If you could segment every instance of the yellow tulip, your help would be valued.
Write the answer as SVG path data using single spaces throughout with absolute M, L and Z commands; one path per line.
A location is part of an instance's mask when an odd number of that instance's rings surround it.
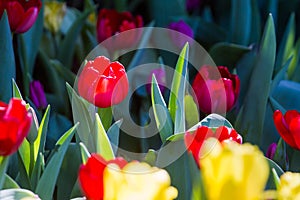
M 164 170 L 156 167 L 152 167 L 146 163 L 132 162 L 127 164 L 124 168 L 120 169 L 118 165 L 114 164 L 110 164 L 105 168 L 103 176 L 104 190 L 104 200 L 165 200 L 169 200 L 173 199 L 177 197 L 178 193 L 177 189 L 171 186 L 170 187 L 171 182 L 169 174 Z
M 201 171 L 203 178 L 204 186 L 208 199 L 211 200 L 255 200 L 260 199 L 266 184 L 268 178 L 269 170 L 268 164 L 261 151 L 259 151 L 258 147 L 246 143 L 241 145 L 231 141 L 221 144 L 216 138 L 210 138 L 206 140 L 200 153 L 200 161 Z
M 60 29 L 62 21 L 65 15 L 66 11 L 66 4 L 62 2 L 54 1 L 47 1 L 49 2 L 45 2 L 44 19 L 44 25 L 50 32 L 55 33 Z
M 278 199 L 281 200 L 300 200 L 300 173 L 285 172 L 280 178 L 280 185 L 278 189 Z

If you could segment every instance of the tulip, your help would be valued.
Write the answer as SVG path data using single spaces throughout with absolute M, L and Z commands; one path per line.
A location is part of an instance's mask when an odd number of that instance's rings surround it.
M 3 14 L 4 10 L 6 10 L 8 16 L 8 20 L 10 25 L 11 31 L 15 33 L 23 33 L 29 30 L 32 26 L 36 20 L 39 12 L 42 6 L 42 4 L 40 0 L 1 0 L 0 3 L 0 19 Z
M 61 26 L 62 21 L 66 13 L 66 3 L 62 2 L 54 1 L 48 1 L 50 2 L 45 2 L 44 19 L 44 24 L 47 29 L 51 32 L 54 33 L 58 32 Z
M 237 75 L 231 74 L 226 67 L 222 66 L 217 67 L 218 70 L 211 66 L 205 65 L 200 69 L 193 82 L 192 87 L 195 93 L 195 101 L 198 102 L 201 111 L 205 113 L 223 113 L 229 111 L 233 107 L 236 102 L 238 98 L 240 87 L 240 81 Z
M 47 107 L 47 100 L 45 94 L 44 89 L 40 81 L 32 81 L 30 84 L 30 96 L 32 101 L 37 108 L 43 109 Z
M 128 91 L 129 85 L 127 77 L 124 66 L 118 62 L 112 62 L 107 58 L 103 56 L 99 56 L 93 60 L 87 62 L 80 74 L 78 80 L 78 91 L 81 96 L 90 102 L 101 108 L 109 107 L 117 104 L 124 100 L 127 95 Z
M 280 184 L 278 190 L 278 200 L 292 200 L 290 199 L 296 200 L 300 199 L 300 173 L 297 173 L 287 172 L 280 176 Z
M 275 155 L 277 147 L 277 144 L 276 143 L 272 143 L 268 148 L 267 150 L 266 157 L 270 159 L 273 159 Z
M 194 33 L 191 27 L 182 20 L 177 21 L 179 22 L 173 22 L 168 25 L 168 28 L 172 30 L 174 30 L 170 32 L 170 36 L 171 38 L 173 43 L 179 48 L 183 48 L 186 42 L 192 44 L 193 42 Z M 176 32 L 179 32 L 186 35 L 187 36 L 183 36 Z
M 97 21 L 97 38 L 99 43 L 111 37 L 128 30 L 139 28 L 143 26 L 143 21 L 142 17 L 138 15 L 134 16 L 129 12 L 124 12 L 120 13 L 114 10 L 102 9 L 99 13 Z M 140 37 L 140 31 L 136 31 L 131 34 L 126 34 L 126 37 L 117 37 L 106 47 L 110 49 L 109 50 L 118 48 L 122 48 L 121 49 L 130 47 L 137 43 Z
M 147 200 L 169 200 L 177 198 L 178 193 L 177 189 L 171 186 L 170 187 L 171 181 L 169 174 L 164 170 L 156 167 L 152 167 L 146 163 L 141 162 L 133 161 L 124 166 L 122 169 L 116 164 L 110 164 L 105 168 L 104 173 L 104 200 L 108 200 L 112 199 L 119 200 L 138 199 Z
M 300 150 L 300 114 L 298 111 L 294 110 L 290 110 L 286 112 L 284 116 L 280 110 L 276 110 L 273 115 L 275 126 L 280 135 L 287 144 L 296 149 Z
M 206 156 L 201 156 L 201 172 L 206 193 L 209 200 L 241 200 L 239 199 L 248 200 L 257 200 L 261 199 L 264 189 L 268 179 L 269 171 L 269 167 L 267 161 L 258 147 L 247 143 L 241 145 L 231 141 L 220 143 L 216 138 L 210 138 L 204 142 L 203 150 L 199 153 Z
M 31 114 L 27 111 L 25 102 L 22 99 L 13 98 L 9 101 L 9 105 L 3 102 L 0 102 L 0 156 L 7 156 L 17 151 L 24 139 L 28 134 L 30 129 L 32 118 Z
M 151 90 L 152 76 L 154 74 L 156 78 L 159 88 L 162 94 L 164 92 L 166 84 L 166 73 L 164 69 L 162 68 L 156 68 L 158 69 L 153 69 L 150 73 L 147 80 L 146 91 L 147 89 L 148 94 L 151 94 Z
M 206 126 L 199 126 L 195 132 L 194 133 L 186 132 L 184 136 L 185 145 L 186 145 L 188 151 L 192 153 L 194 158 L 197 163 L 199 162 L 199 153 L 203 144 L 206 139 L 210 137 L 214 137 L 216 138 L 221 142 L 222 142 L 226 140 L 231 140 L 237 142 L 237 143 L 242 144 L 242 137 L 233 129 L 223 126 L 218 127 L 214 132 L 213 129 Z
M 102 200 L 103 198 L 103 172 L 106 166 L 110 163 L 114 163 L 122 168 L 127 162 L 122 158 L 117 158 L 108 162 L 101 157 L 100 155 L 96 154 L 92 154 L 85 165 L 81 165 L 79 171 L 79 182 L 82 190 L 88 199 L 98 200 Z

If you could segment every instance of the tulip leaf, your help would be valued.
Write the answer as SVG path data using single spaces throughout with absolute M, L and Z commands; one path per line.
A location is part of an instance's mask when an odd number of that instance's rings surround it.
M 115 158 L 113 150 L 107 135 L 105 130 L 103 126 L 100 118 L 98 114 L 99 113 L 96 113 L 94 128 L 90 138 L 90 143 L 93 142 L 96 148 L 96 152 L 103 156 L 104 159 L 107 160 L 111 160 Z M 93 137 L 94 136 L 96 137 Z
M 70 129 L 58 140 L 52 156 L 45 168 L 45 169 L 39 181 L 35 191 L 42 199 L 52 199 L 54 190 L 56 183 L 61 167 L 64 157 L 75 131 L 78 124 L 77 124 Z
M 123 121 L 122 119 L 121 119 L 117 121 L 108 129 L 107 134 L 108 137 L 114 153 L 114 155 L 117 155 L 117 153 L 119 142 L 120 127 Z
M 37 186 L 39 179 L 44 168 L 45 163 L 44 162 L 44 157 L 42 153 L 39 153 L 35 162 L 30 179 L 32 190 L 36 190 L 35 189 Z
M 174 134 L 182 132 L 186 131 L 185 130 L 185 119 L 184 114 L 185 116 L 184 107 L 184 100 L 186 85 L 186 78 L 188 62 L 189 49 L 189 45 L 190 44 L 186 43 L 181 52 L 178 58 L 173 77 L 170 96 L 169 103 L 168 107 L 170 112 L 171 117 L 174 123 Z
M 40 199 L 37 195 L 30 191 L 25 189 L 8 189 L 4 190 L 0 190 L 0 199 L 7 199 L 24 200 L 40 200 Z
M 184 97 L 185 111 L 185 117 L 187 129 L 191 127 L 199 122 L 199 113 L 198 108 L 192 96 L 191 95 L 187 95 Z
M 160 137 L 162 142 L 165 142 L 167 138 L 173 134 L 173 126 L 171 117 L 168 109 L 162 95 L 158 84 L 154 74 L 152 75 L 151 94 L 151 98 L 154 116 L 155 117 L 156 125 L 159 131 Z
M 278 101 L 280 105 L 287 110 L 295 109 L 299 111 L 300 109 L 300 104 L 294 102 L 299 102 L 300 100 L 300 83 L 298 83 L 291 81 L 285 80 L 281 80 L 275 90 L 273 94 L 273 98 L 277 101 Z
M 39 12 L 37 19 L 31 28 L 26 32 L 17 36 L 18 42 L 18 52 L 23 78 L 23 83 L 25 96 L 29 96 L 29 82 L 34 70 L 34 66 L 37 54 L 38 54 L 40 43 L 42 37 L 43 31 L 43 27 L 44 7 L 42 7 Z
M 112 115 L 112 111 L 111 107 L 107 107 L 109 108 L 98 108 L 98 113 L 100 117 L 102 123 L 106 131 L 107 130 L 108 130 L 111 125 L 113 117 Z
M 29 174 L 30 162 L 31 162 L 30 159 L 30 144 L 27 139 L 24 139 L 21 145 L 18 150 L 20 156 L 22 160 L 22 162 L 26 170 L 26 174 Z
M 280 179 L 275 169 L 273 167 L 272 169 L 273 181 L 274 181 L 276 188 L 276 190 L 278 190 L 280 183 Z
M 18 168 L 19 172 L 18 175 L 16 179 L 17 183 L 19 184 L 21 188 L 30 189 L 31 189 L 31 185 L 29 177 L 29 172 L 26 171 L 25 163 L 24 163 L 20 154 L 20 147 L 17 156 L 18 154 Z M 30 162 L 30 158 L 29 157 L 29 161 L 28 164 Z M 28 149 L 28 155 L 29 153 L 30 149 L 29 151 Z
M 16 78 L 16 73 L 15 58 L 13 48 L 12 37 L 8 20 L 8 17 L 6 11 L 4 11 L 0 20 L 0 53 L 0 61 L 1 59 L 0 66 L 0 86 L 1 84 L 0 91 L 0 100 L 6 102 L 8 102 L 12 96 L 12 87 L 11 80 Z
M 76 182 L 78 177 L 78 173 L 81 162 L 80 147 L 75 143 L 70 143 L 66 153 L 64 157 L 63 163 L 62 163 L 57 181 L 57 185 L 56 186 L 57 192 L 56 199 L 70 199 L 71 193 L 74 186 Z
M 234 69 L 236 64 L 244 54 L 250 51 L 252 49 L 249 47 L 240 45 L 229 43 L 224 42 L 220 42 L 211 47 L 209 53 L 213 60 L 216 64 L 218 67 L 218 65 L 227 66 L 230 70 L 231 71 Z
M 22 95 L 14 79 L 12 79 L 12 83 L 13 87 L 12 85 L 13 89 L 13 97 L 21 99 L 23 99 L 22 96 Z
M 37 158 L 39 153 L 44 153 L 46 140 L 47 133 L 48 129 L 48 125 L 50 114 L 50 106 L 49 104 L 45 112 L 39 127 L 38 130 L 38 134 L 36 139 L 34 143 L 34 160 L 35 162 Z
M 285 63 L 284 65 L 276 75 L 272 81 L 271 88 L 271 92 L 270 90 L 271 95 L 273 94 L 280 81 L 284 79 L 288 68 L 289 67 L 292 60 L 292 57 L 290 57 Z
M 295 39 L 295 19 L 295 15 L 293 12 L 290 16 L 289 20 L 287 25 L 282 39 L 280 44 L 275 65 L 275 76 L 277 73 L 281 68 L 284 63 L 286 63 L 287 60 L 290 56 L 293 50 Z
M 274 156 L 272 160 L 278 164 L 284 171 L 287 171 L 289 168 L 289 164 L 287 160 L 286 143 L 282 140 L 284 139 L 280 138 L 277 144 L 276 150 Z
M 93 126 L 92 117 L 96 112 L 95 110 L 90 110 L 88 109 L 89 103 L 88 103 L 77 94 L 71 86 L 67 83 L 66 82 L 66 86 L 69 97 L 72 107 L 73 114 L 73 118 L 74 122 L 80 122 L 77 132 L 79 139 L 86 145 L 90 144 L 89 143 L 89 136 L 91 132 L 91 130 Z M 87 146 L 90 152 L 93 152 L 91 151 L 93 147 Z
M 299 160 L 300 155 L 300 151 L 296 150 L 293 150 L 292 152 L 292 156 L 290 158 L 290 166 L 289 170 L 292 171 L 299 172 L 300 170 L 300 158 Z
M 51 64 L 56 71 L 59 76 L 63 78 L 63 80 L 70 84 L 71 85 L 73 85 L 75 81 L 76 77 L 76 75 L 71 71 L 67 68 L 63 66 L 63 65 L 60 61 L 56 60 L 50 60 Z
M 87 17 L 88 17 L 90 13 L 94 11 L 94 8 L 87 10 L 84 12 L 75 20 L 70 28 L 66 34 L 63 41 L 62 42 L 58 51 L 58 58 L 62 63 L 64 65 L 68 68 L 70 69 L 72 67 L 73 53 L 74 55 L 75 46 L 76 42 L 75 42 L 80 33 L 83 26 Z
M 4 190 L 2 189 L 7 189 L 20 188 L 18 184 L 16 183 L 14 179 L 12 179 L 9 175 L 5 174 L 5 176 L 2 188 L 0 189 Z
M 249 26 L 251 23 L 252 14 L 251 5 L 251 0 L 242 0 L 244 1 L 236 0 L 231 0 L 231 15 L 230 42 L 235 43 L 243 45 L 248 45 L 251 32 L 251 26 Z
M 6 157 L 0 156 L 0 190 L 2 189 L 4 181 L 5 181 L 5 175 L 9 161 L 9 157 Z
M 222 116 L 218 114 L 210 114 L 198 123 L 189 129 L 188 131 L 195 131 L 200 126 L 206 126 L 212 128 L 216 128 L 221 126 L 225 126 L 229 128 L 233 128 L 233 127 L 229 121 L 225 118 Z
M 86 147 L 84 144 L 85 143 L 80 142 L 79 144 L 80 148 L 82 163 L 85 164 L 86 164 L 87 161 L 90 156 L 91 156 Z
M 273 160 L 266 158 L 264 159 L 267 159 L 269 166 L 270 171 L 268 180 L 266 185 L 266 189 L 276 189 L 276 182 L 274 182 L 273 173 L 272 171 L 275 170 L 278 176 L 281 176 L 284 172 Z
M 249 85 L 247 93 L 245 97 L 244 103 L 239 112 L 237 118 L 235 125 L 236 130 L 244 136 L 246 141 L 249 141 L 258 144 L 260 144 L 262 138 L 263 128 L 266 110 L 267 103 L 269 95 L 271 85 L 271 81 L 275 60 L 276 46 L 276 42 L 275 29 L 273 19 L 271 15 L 270 15 L 266 23 L 264 33 L 258 50 L 256 59 L 253 66 L 253 70 L 250 78 Z
M 251 32 L 249 40 L 250 45 L 252 43 L 257 43 L 259 40 L 261 33 L 261 17 L 259 8 L 257 0 L 251 0 L 252 13 L 251 20 Z
M 272 108 L 272 112 L 276 112 L 274 111 L 279 110 L 283 113 L 287 112 L 286 111 L 286 109 L 282 107 L 283 106 L 279 104 L 274 98 L 270 97 L 269 100 Z

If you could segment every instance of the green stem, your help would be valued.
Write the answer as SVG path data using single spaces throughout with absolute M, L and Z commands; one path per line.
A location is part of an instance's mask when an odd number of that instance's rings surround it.
M 30 178 L 32 173 L 34 166 L 35 162 L 34 153 L 34 144 L 31 144 L 30 142 L 30 158 L 29 173 Z

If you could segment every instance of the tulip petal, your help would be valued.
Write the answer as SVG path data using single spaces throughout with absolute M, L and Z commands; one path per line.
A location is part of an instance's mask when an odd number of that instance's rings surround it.
M 291 146 L 291 147 L 296 148 L 297 146 L 295 142 L 293 137 L 289 131 L 289 130 L 286 123 L 284 118 L 280 110 L 276 110 L 273 115 L 273 119 L 274 119 L 275 126 L 280 135 L 284 140 L 285 142 Z
M 296 147 L 299 151 L 300 149 L 300 116 L 299 116 L 297 117 L 296 117 L 291 120 L 289 124 L 289 128 L 292 135 L 294 139 L 295 145 L 296 143 Z

